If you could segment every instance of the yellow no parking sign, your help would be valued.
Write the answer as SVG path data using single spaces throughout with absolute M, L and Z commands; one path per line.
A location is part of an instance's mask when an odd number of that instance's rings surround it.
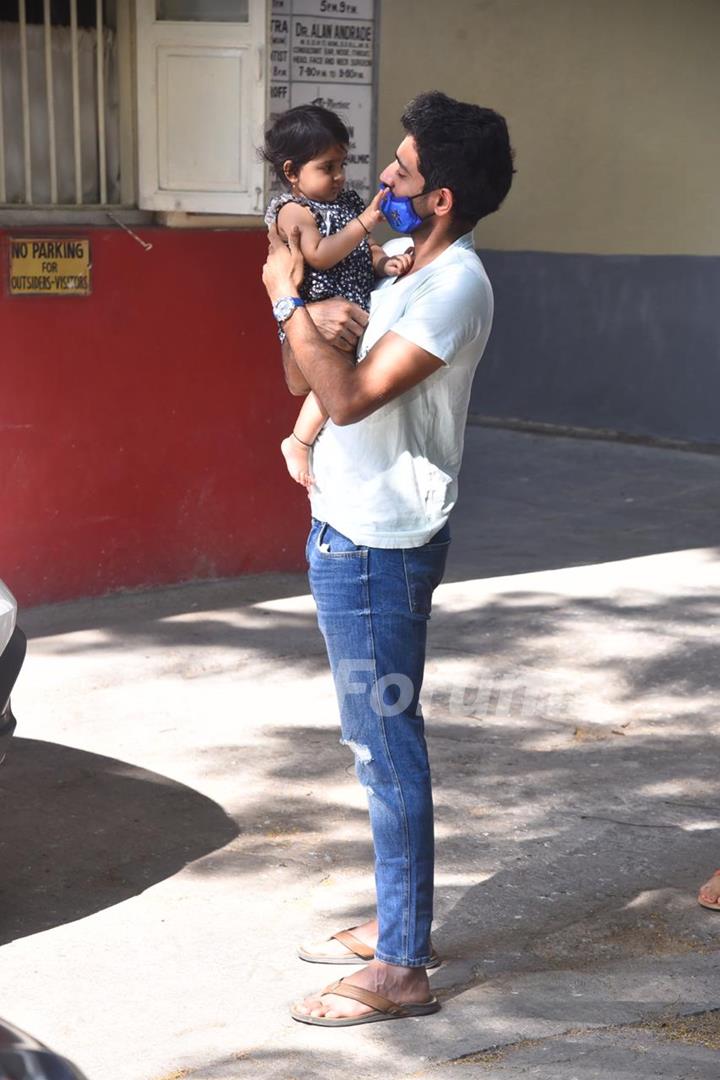
M 15 296 L 39 295 L 50 296 L 88 296 L 91 291 L 90 241 L 86 239 L 54 238 L 34 238 L 10 238 L 9 294 Z

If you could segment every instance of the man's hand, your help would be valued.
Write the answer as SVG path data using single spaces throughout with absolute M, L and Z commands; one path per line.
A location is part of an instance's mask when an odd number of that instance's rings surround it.
M 307 306 L 307 311 L 321 336 L 327 341 L 346 352 L 355 352 L 357 343 L 369 320 L 368 314 L 362 307 L 341 297 L 336 297 L 327 300 L 314 302 Z
M 262 279 L 271 302 L 273 303 L 283 296 L 296 295 L 304 277 L 304 262 L 299 243 L 299 228 L 293 228 L 289 236 L 287 246 L 280 236 L 275 223 L 268 228 L 268 255 L 262 271 Z

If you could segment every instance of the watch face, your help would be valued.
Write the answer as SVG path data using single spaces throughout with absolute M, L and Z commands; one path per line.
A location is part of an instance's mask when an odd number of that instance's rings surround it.
M 284 321 L 289 318 L 293 311 L 295 306 L 291 298 L 283 297 L 276 302 L 273 311 L 276 319 L 280 322 Z

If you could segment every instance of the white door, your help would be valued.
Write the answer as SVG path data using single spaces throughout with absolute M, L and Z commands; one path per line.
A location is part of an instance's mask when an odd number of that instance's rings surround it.
M 266 106 L 266 68 L 267 0 L 136 0 L 138 113 L 139 207 L 154 210 L 246 214 L 262 214 L 264 173 L 256 148 L 262 143 Z

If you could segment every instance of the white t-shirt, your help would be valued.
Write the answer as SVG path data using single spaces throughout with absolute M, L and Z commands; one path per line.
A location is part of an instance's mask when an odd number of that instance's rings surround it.
M 385 548 L 412 548 L 424 545 L 442 528 L 456 502 L 465 428 L 473 375 L 486 345 L 492 320 L 493 298 L 491 285 L 468 232 L 425 267 L 407 277 L 382 279 L 372 293 L 369 322 L 359 345 L 359 363 L 386 332 L 393 331 L 442 360 L 444 367 L 359 422 L 341 427 L 328 420 L 313 447 L 311 503 L 313 517 L 327 522 L 358 545 Z M 410 241 L 405 237 L 392 240 L 383 247 L 388 255 L 406 251 Z

